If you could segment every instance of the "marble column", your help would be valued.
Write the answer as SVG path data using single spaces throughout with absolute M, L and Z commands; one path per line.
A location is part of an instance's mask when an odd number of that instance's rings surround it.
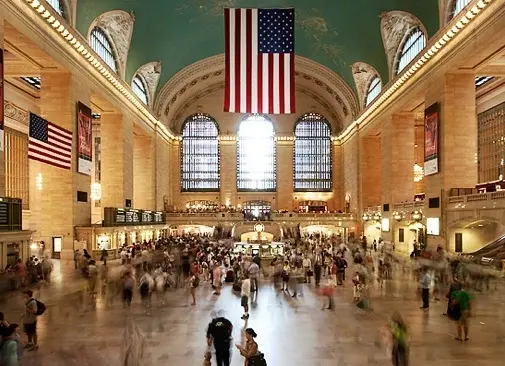
M 148 210 L 155 210 L 155 205 L 154 188 L 155 184 L 154 165 L 154 137 L 148 136 L 139 131 L 140 132 L 134 134 L 133 145 L 133 192 L 134 194 L 133 207 L 136 208 Z
M 220 140 L 220 152 L 221 168 L 220 172 L 221 188 L 221 204 L 226 204 L 228 199 L 231 205 L 235 206 L 242 202 L 238 202 L 237 189 L 236 165 L 237 143 L 235 139 L 225 139 Z
M 344 172 L 342 166 L 343 165 L 342 156 L 343 149 L 340 143 L 333 141 L 332 162 L 332 183 L 333 199 L 328 202 L 328 209 L 334 211 L 340 210 L 344 211 L 344 197 L 343 186 Z
M 361 138 L 361 162 L 360 166 L 361 172 L 361 186 L 362 208 L 365 209 L 372 206 L 379 206 L 381 202 L 381 140 L 379 136 L 366 136 Z
M 348 140 L 344 142 L 343 149 L 343 160 L 344 182 L 344 197 L 349 200 L 350 205 L 349 210 L 352 212 L 359 212 L 361 208 L 361 201 L 359 185 L 361 171 L 360 173 L 360 139 L 359 132 L 358 132 Z
M 166 201 L 168 205 L 172 204 L 172 194 L 170 184 L 170 172 L 172 171 L 171 162 L 171 143 L 163 138 L 158 132 L 155 138 L 155 202 L 156 210 L 164 210 L 164 202 Z
M 107 113 L 102 115 L 100 124 L 101 146 L 101 155 L 102 207 L 125 207 L 127 199 L 133 200 L 133 124 L 131 119 L 123 117 L 120 113 Z
M 290 211 L 293 210 L 293 195 L 294 191 L 293 180 L 293 162 L 294 142 L 291 136 L 289 135 L 276 141 L 277 157 L 277 195 L 276 202 L 272 202 L 272 209 L 277 210 L 286 210 Z

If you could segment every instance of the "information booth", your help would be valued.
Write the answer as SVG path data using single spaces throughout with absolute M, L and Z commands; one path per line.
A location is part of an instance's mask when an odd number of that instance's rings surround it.
M 261 243 L 249 242 L 237 242 L 234 246 L 234 253 L 246 255 L 250 256 L 254 256 L 259 255 L 261 259 L 270 259 L 275 257 L 284 255 L 284 243 L 280 242 Z

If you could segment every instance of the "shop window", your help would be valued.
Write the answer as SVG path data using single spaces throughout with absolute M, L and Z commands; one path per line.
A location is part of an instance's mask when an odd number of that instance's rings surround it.
M 380 94 L 382 87 L 381 81 L 379 77 L 378 76 L 374 76 L 371 81 L 367 90 L 365 105 L 366 106 L 370 105 L 373 100 Z
M 5 188 L 7 197 L 18 198 L 22 199 L 22 206 L 23 210 L 29 210 L 29 193 L 28 150 L 28 135 L 6 127 L 5 130 L 5 158 L 4 162 L 5 172 Z
M 294 157 L 294 191 L 310 191 L 314 192 L 331 191 L 332 187 L 332 162 L 331 155 L 332 151 L 331 136 L 331 132 L 329 124 L 323 116 L 314 113 L 310 113 L 303 116 L 296 125 L 295 130 Z
M 133 91 L 144 104 L 148 105 L 148 101 L 147 88 L 145 83 L 143 79 L 138 75 L 137 75 L 133 78 L 132 83 L 132 89 Z
M 92 48 L 113 71 L 117 73 L 117 66 L 116 59 L 114 55 L 112 44 L 109 39 L 105 33 L 101 28 L 96 27 L 91 31 L 90 38 L 90 43 Z
M 198 113 L 188 118 L 182 128 L 181 159 L 181 191 L 187 192 L 210 191 L 219 191 L 220 185 L 220 173 L 219 134 L 218 127 L 216 121 L 209 116 L 205 114 Z
M 423 31 L 418 27 L 414 27 L 408 34 L 400 49 L 395 70 L 395 75 L 397 75 L 404 70 L 406 66 L 410 64 L 416 57 L 426 46 L 426 37 Z
M 272 121 L 265 116 L 257 114 L 253 114 L 248 116 L 241 121 L 238 132 L 237 151 L 237 187 L 238 191 L 276 191 L 276 156 L 275 133 Z
M 478 129 L 478 150 L 477 155 L 478 167 L 479 183 L 485 183 L 503 179 L 505 175 L 505 102 L 477 115 Z

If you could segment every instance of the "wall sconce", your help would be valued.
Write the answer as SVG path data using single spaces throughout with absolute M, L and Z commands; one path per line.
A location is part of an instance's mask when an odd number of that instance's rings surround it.
M 40 173 L 35 177 L 35 181 L 37 189 L 40 191 L 43 189 L 43 177 L 41 173 Z
M 401 213 L 397 212 L 394 212 L 393 215 L 393 219 L 399 222 L 400 221 L 401 221 L 403 217 Z
M 412 219 L 416 221 L 421 221 L 422 219 L 422 213 L 421 213 L 418 211 L 414 211 L 412 214 Z
M 373 220 L 378 221 L 382 220 L 381 219 L 381 214 L 379 213 L 375 213 L 373 216 Z
M 362 218 L 364 222 L 365 221 L 369 221 L 370 220 L 370 216 L 367 214 L 363 214 Z
M 90 195 L 92 200 L 98 201 L 101 200 L 102 195 L 102 191 L 101 184 L 96 182 L 91 184 L 91 193 Z

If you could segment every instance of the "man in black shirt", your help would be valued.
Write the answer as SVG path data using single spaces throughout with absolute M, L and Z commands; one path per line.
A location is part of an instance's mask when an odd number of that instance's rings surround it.
M 229 366 L 231 357 L 230 356 L 231 336 L 233 327 L 231 322 L 220 314 L 209 323 L 207 334 L 207 342 L 210 347 L 213 342 L 216 352 L 216 361 L 218 366 Z

